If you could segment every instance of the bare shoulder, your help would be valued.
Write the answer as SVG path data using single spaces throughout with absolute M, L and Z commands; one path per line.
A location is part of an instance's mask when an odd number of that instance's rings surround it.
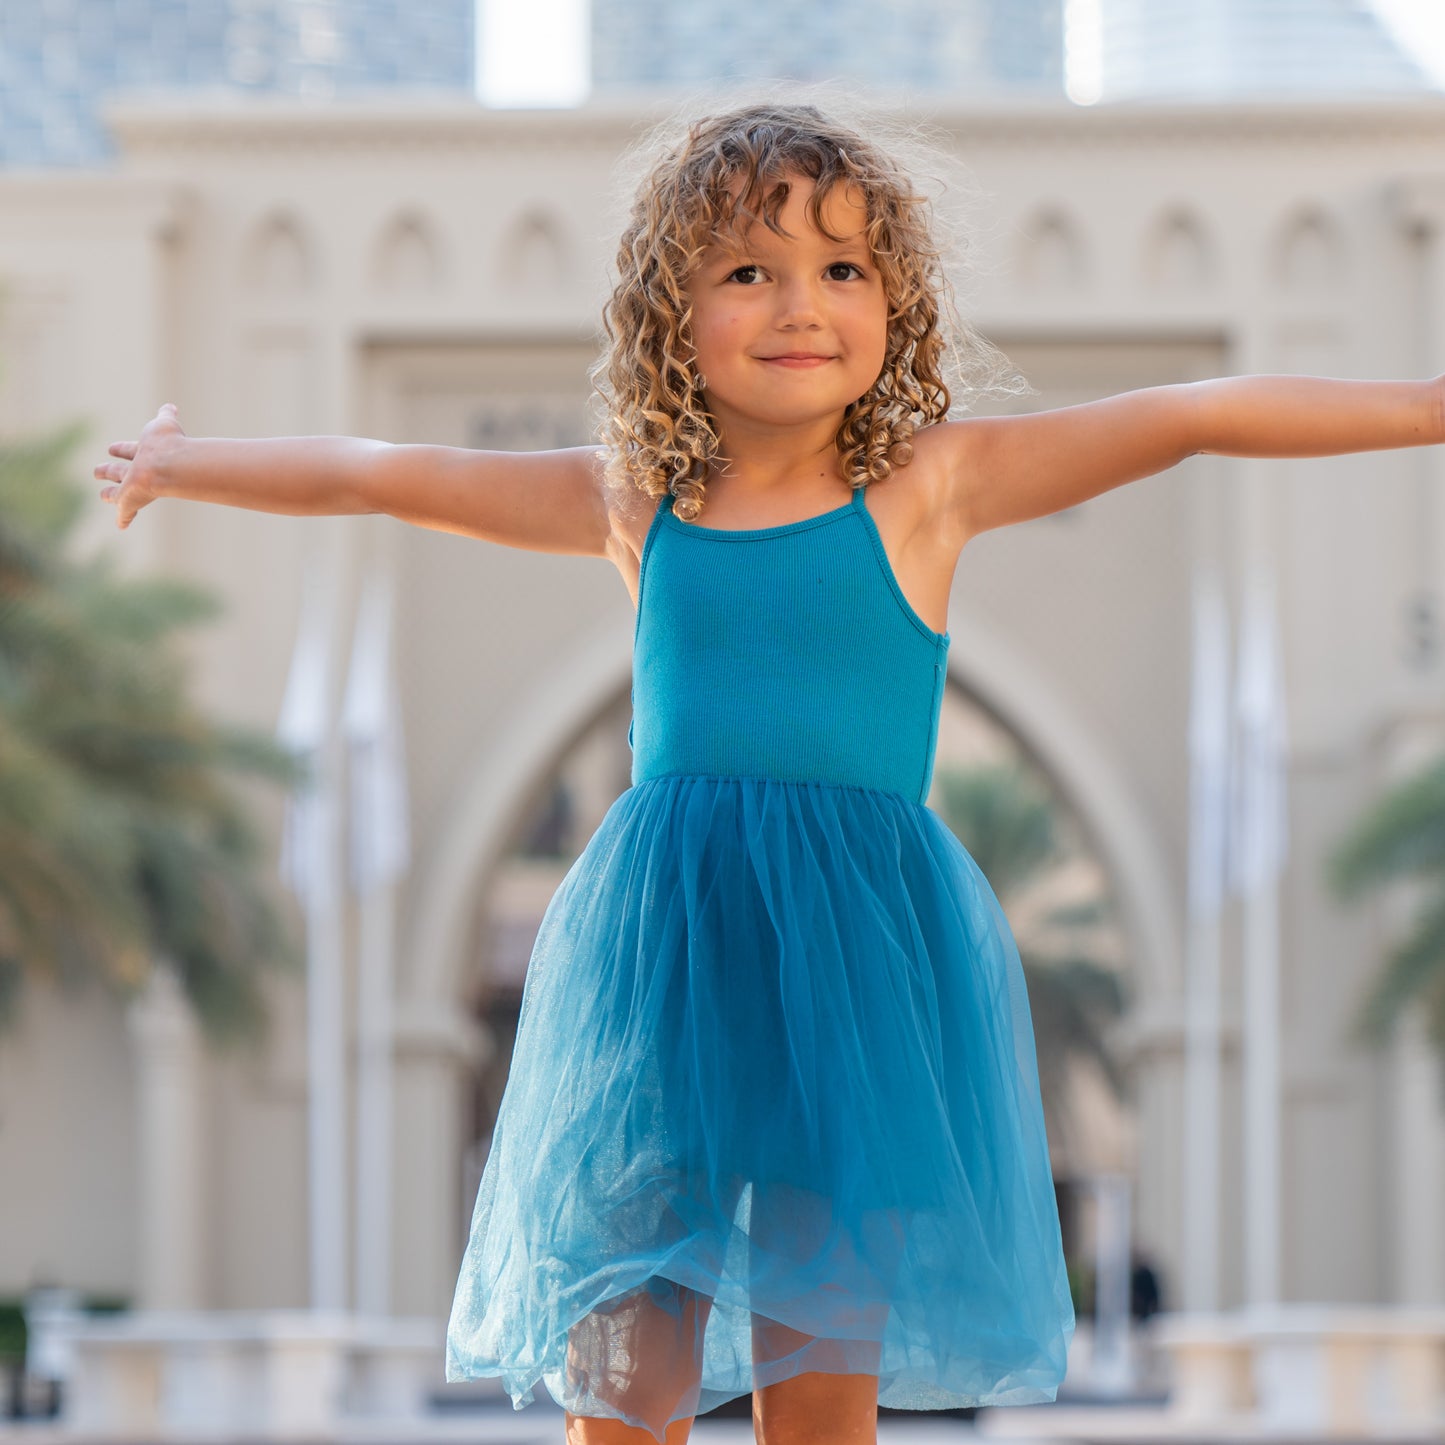
M 888 479 L 868 484 L 866 504 L 901 592 L 927 626 L 940 633 L 946 631 L 950 591 L 960 553 L 970 534 L 966 525 L 967 512 L 959 503 L 959 477 L 967 475 L 970 443 L 965 423 L 941 423 L 921 429 L 915 435 L 911 460 L 895 468 Z

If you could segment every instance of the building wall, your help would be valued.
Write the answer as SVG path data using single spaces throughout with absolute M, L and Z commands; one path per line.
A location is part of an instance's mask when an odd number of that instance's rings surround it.
M 1340 1039 L 1348 1004 L 1381 957 L 1373 912 L 1338 910 L 1319 884 L 1323 852 L 1376 788 L 1393 731 L 1440 703 L 1442 653 L 1408 646 L 1407 608 L 1442 577 L 1441 461 L 1434 451 L 1307 461 L 1202 456 L 1060 515 L 977 537 L 962 554 L 950 607 L 953 674 L 1043 756 L 1093 829 L 1126 903 L 1139 1004 L 1121 1040 L 1139 1075 L 1137 1234 L 1176 1282 L 1183 1274 L 1182 1082 L 1190 576 L 1212 559 L 1236 594 L 1249 561 L 1267 561 L 1279 584 L 1289 708 L 1292 857 L 1283 888 L 1284 1298 L 1383 1301 L 1445 1286 L 1410 1269 L 1396 1211 L 1409 1160 L 1391 1130 L 1393 1073 Z M 78 413 L 94 419 L 97 442 L 131 434 L 168 398 L 195 435 L 337 432 L 472 446 L 573 440 L 616 228 L 611 167 L 647 113 L 606 107 L 533 116 L 431 108 L 238 111 L 197 105 L 189 113 L 134 107 L 116 113 L 122 160 L 114 174 L 0 179 L 0 273 L 9 291 L 0 418 L 6 430 Z M 1445 106 L 1077 110 L 1063 105 L 932 112 L 985 193 L 965 307 L 1040 389 L 1010 406 L 1061 405 L 1133 387 L 1256 370 L 1407 378 L 1440 369 L 1445 328 L 1431 304 L 1431 241 L 1403 199 L 1439 179 Z M 265 728 L 275 725 L 308 561 L 334 560 L 349 600 L 367 562 L 383 555 L 396 567 L 416 864 L 400 895 L 393 1305 L 401 1313 L 446 1314 L 470 1208 L 463 1177 L 465 1098 L 485 1040 L 472 1017 L 475 901 L 531 783 L 626 685 L 633 612 L 622 582 L 604 561 L 505 550 L 377 517 L 295 518 L 160 502 L 121 537 L 100 503 L 86 544 L 113 549 L 126 566 L 200 577 L 226 599 L 225 619 L 193 642 L 198 692 L 221 716 Z M 120 1013 L 89 1005 L 84 1025 L 37 999 L 17 1046 L 0 1046 L 0 1289 L 25 1286 L 39 1261 L 57 1261 L 82 1286 L 149 1289 L 124 1224 L 148 1186 L 131 1157 L 86 1146 L 116 1136 L 115 1103 L 140 1067 Z M 204 1064 L 206 1234 L 191 1301 L 220 1309 L 306 1303 L 304 999 L 292 989 L 269 1057 Z M 1221 1304 L 1242 1300 L 1241 929 L 1232 909 L 1226 927 Z M 122 1201 L 105 1233 L 89 1224 L 102 1192 Z M 279 800 L 255 800 L 275 837 Z M 44 1086 L 63 1065 L 67 1091 Z

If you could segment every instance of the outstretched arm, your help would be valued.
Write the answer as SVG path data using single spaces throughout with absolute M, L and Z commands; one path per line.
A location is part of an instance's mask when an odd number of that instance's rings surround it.
M 1445 375 L 1426 381 L 1349 380 L 1297 375 L 1245 375 L 1146 388 L 1079 405 L 1017 416 L 972 419 L 947 425 L 954 439 L 950 493 L 955 522 L 965 536 L 1062 510 L 1125 483 L 1163 471 L 1194 453 L 1268 457 L 1308 457 L 1445 442 Z
M 110 445 L 112 460 L 93 469 L 96 479 L 110 482 L 99 495 L 117 506 L 117 527 L 127 528 L 141 508 L 159 497 L 183 498 L 293 515 L 385 513 L 415 524 L 530 550 L 604 556 L 611 528 L 593 447 L 511 453 L 422 445 L 399 445 L 355 437 L 321 436 L 245 439 L 188 437 L 180 427 L 174 406 L 166 403 L 135 439 Z

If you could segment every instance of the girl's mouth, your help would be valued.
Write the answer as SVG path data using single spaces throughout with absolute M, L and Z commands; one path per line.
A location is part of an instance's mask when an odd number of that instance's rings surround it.
M 799 353 L 760 358 L 764 361 L 773 364 L 793 368 L 808 368 L 820 366 L 834 358 L 827 356 Z

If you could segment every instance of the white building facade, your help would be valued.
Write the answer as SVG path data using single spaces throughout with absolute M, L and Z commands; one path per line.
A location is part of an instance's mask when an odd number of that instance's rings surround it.
M 1325 892 L 1322 861 L 1334 840 L 1406 760 L 1445 742 L 1445 658 L 1438 601 L 1445 576 L 1445 449 L 1302 461 L 1202 457 L 1058 516 L 978 537 L 964 550 L 951 599 L 951 679 L 1006 722 L 1070 797 L 1092 833 L 1123 907 L 1136 1005 L 1117 1042 L 1137 1081 L 1132 1189 L 1135 1236 L 1163 1266 L 1175 1307 L 1229 1309 L 1259 1299 L 1416 1305 L 1445 1301 L 1445 1123 L 1429 1058 L 1414 1032 L 1380 1056 L 1350 1046 L 1344 1024 L 1386 945 L 1391 919 L 1370 906 L 1343 910 Z M 509 115 L 441 102 L 373 108 L 131 106 L 113 115 L 123 159 L 107 173 L 0 174 L 0 429 L 10 435 L 81 415 L 93 422 L 92 462 L 172 399 L 192 435 L 351 434 L 462 445 L 567 444 L 585 439 L 586 380 L 618 217 L 611 168 L 647 116 L 626 108 Z M 1136 387 L 1251 371 L 1407 379 L 1445 372 L 1445 102 L 1427 97 L 1407 104 L 1081 109 L 1061 103 L 929 112 L 987 196 L 974 240 L 981 278 L 962 303 L 1039 390 L 1020 404 L 1057 406 Z M 308 561 L 326 560 L 348 624 L 366 570 L 381 559 L 394 573 L 415 860 L 397 896 L 391 1183 L 384 1250 L 386 1307 L 398 1315 L 445 1316 L 469 1220 L 468 1099 L 493 1041 L 479 1021 L 478 907 L 518 815 L 580 731 L 627 699 L 633 614 L 625 589 L 605 562 L 501 549 L 377 517 L 293 518 L 162 501 L 122 536 L 99 500 L 88 544 L 114 550 L 130 569 L 192 575 L 223 595 L 226 618 L 194 642 L 197 691 L 219 716 L 270 729 L 279 711 Z M 278 1037 L 265 1057 L 213 1057 L 164 988 L 128 1010 L 97 993 L 72 1000 L 29 989 L 21 1029 L 0 1047 L 0 1291 L 43 1278 L 171 1309 L 297 1308 L 308 1304 L 307 1091 L 303 986 L 277 988 Z M 1246 1087 L 1246 919 L 1232 902 L 1221 919 L 1222 1021 L 1211 1244 L 1189 1206 L 1185 1091 L 1191 577 L 1216 566 L 1236 614 L 1246 576 L 1263 567 L 1276 583 L 1288 712 L 1289 857 L 1279 890 L 1278 1190 L 1261 1189 L 1245 1165 L 1255 1093 Z M 1246 1261 L 1261 1240 L 1275 1244 L 1271 1272 L 1252 1275 Z M 354 1195 L 337 1227 L 352 1237 L 361 1208 Z M 279 799 L 256 800 L 279 837 Z M 1203 1247 L 1218 1262 L 1203 1274 L 1188 1262 Z

